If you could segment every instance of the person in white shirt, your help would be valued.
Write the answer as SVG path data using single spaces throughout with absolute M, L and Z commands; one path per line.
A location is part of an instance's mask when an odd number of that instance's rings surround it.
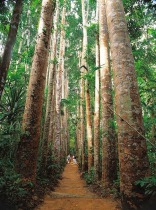
M 76 156 L 73 156 L 73 163 L 76 164 L 77 164 Z
M 70 163 L 71 160 L 70 153 L 67 157 L 67 163 Z

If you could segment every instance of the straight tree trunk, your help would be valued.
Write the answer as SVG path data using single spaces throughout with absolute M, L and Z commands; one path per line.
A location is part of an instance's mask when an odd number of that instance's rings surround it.
M 43 139 L 42 156 L 42 171 L 45 166 L 46 166 L 48 150 L 48 139 L 50 124 L 50 119 L 52 108 L 53 105 L 54 107 L 54 104 L 52 104 L 53 88 L 54 87 L 53 85 L 55 77 L 56 71 L 55 73 L 56 68 L 56 64 L 55 58 L 56 60 L 56 55 L 57 37 L 57 33 L 58 15 L 58 9 L 59 11 L 58 1 L 56 5 L 56 10 L 54 20 L 54 31 L 52 37 L 51 56 L 50 60 L 51 60 L 49 68 L 48 93 L 46 107 L 46 113 L 44 127 Z
M 89 87 L 88 80 L 85 81 L 86 93 L 86 118 L 87 134 L 88 150 L 88 173 L 90 172 L 91 168 L 93 165 L 93 156 L 92 151 L 93 147 L 93 143 L 92 128 L 91 114 L 90 101 L 90 96 Z
M 102 139 L 102 180 L 104 184 L 105 189 L 107 190 L 113 185 L 114 181 L 117 177 L 117 161 L 116 146 L 115 130 L 113 125 L 114 123 L 113 105 L 112 92 L 112 84 L 111 80 L 110 63 L 110 56 L 109 45 L 108 30 L 107 26 L 106 13 L 105 2 L 102 0 L 100 0 L 99 11 L 99 18 L 100 40 L 100 62 L 101 70 L 100 68 L 101 76 L 101 94 L 102 100 L 101 98 L 102 112 L 102 121 L 101 119 L 102 127 L 102 134 L 103 132 Z
M 82 171 L 84 167 L 84 140 L 85 136 L 84 119 L 84 81 L 83 77 L 84 73 L 81 68 L 82 52 L 80 52 L 78 53 L 79 61 L 79 65 L 81 77 L 80 82 L 80 94 L 79 92 L 80 96 L 80 103 L 77 105 L 79 106 L 78 109 L 78 117 L 79 121 L 78 124 L 79 122 L 78 128 L 77 128 L 79 132 L 78 145 L 79 146 L 78 157 L 81 168 Z
M 19 45 L 18 52 L 18 60 L 16 62 L 16 71 L 18 68 L 18 66 L 21 60 L 21 49 L 23 44 L 24 38 L 23 40 L 25 33 L 26 35 L 27 30 L 27 28 L 22 34 L 22 38 Z
M 55 71 L 54 78 L 53 87 L 52 98 L 52 102 L 50 102 L 54 105 L 51 107 L 50 118 L 50 123 L 49 128 L 48 141 L 51 146 L 50 147 L 52 151 L 52 154 L 55 154 L 56 152 L 54 148 L 54 142 L 56 134 L 56 64 L 55 66 L 54 69 L 55 67 L 54 73 Z
M 84 170 L 85 163 L 84 162 L 85 158 L 84 160 L 84 146 L 85 134 L 84 113 L 84 80 L 81 75 L 80 86 L 80 134 L 81 132 L 80 136 L 81 140 L 80 139 L 81 147 L 80 153 L 81 157 L 81 169 Z M 83 75 L 83 73 L 80 74 Z
M 23 123 L 22 125 L 24 134 L 23 134 L 19 143 L 17 151 L 16 164 L 17 172 L 20 173 L 25 180 L 29 180 L 35 183 L 36 175 L 36 171 L 38 150 L 40 134 L 40 125 L 42 113 L 42 108 L 44 91 L 45 83 L 46 73 L 48 62 L 48 58 L 50 38 L 51 33 L 52 21 L 53 12 L 55 7 L 55 2 L 51 0 L 42 0 L 42 6 L 41 15 L 39 24 L 38 37 L 35 49 L 35 52 L 33 60 L 32 67 L 27 95 L 25 109 L 23 119 Z
M 66 119 L 66 115 L 65 111 L 66 113 L 66 108 L 64 104 L 62 102 L 61 109 L 61 152 L 62 150 L 61 155 L 63 158 L 65 155 L 65 144 L 66 136 L 65 138 L 66 122 L 65 124 Z M 64 65 L 64 61 L 63 59 L 62 68 L 62 99 L 63 99 L 67 98 L 65 96 L 65 72 Z
M 93 144 L 92 127 L 91 113 L 90 96 L 89 87 L 89 83 L 87 79 L 86 79 L 84 84 L 85 86 L 84 91 L 85 89 L 85 93 L 86 117 L 86 132 L 87 136 L 88 152 L 88 171 L 89 173 L 92 165 L 93 167 L 93 156 L 92 152 Z M 87 36 L 87 28 L 88 6 L 89 6 L 87 3 L 87 11 L 85 11 L 85 0 L 82 0 L 82 10 L 83 28 L 83 41 L 82 54 L 81 65 L 82 77 L 83 75 L 83 74 L 87 73 L 87 63 L 86 59 L 87 53 L 87 47 L 88 43 Z M 83 161 L 85 158 L 85 154 L 83 156 Z M 84 152 L 85 153 L 85 145 L 83 150 Z M 84 162 L 83 165 L 83 170 L 85 166 L 84 167 Z M 84 141 L 83 138 L 82 141 Z M 82 79 L 83 81 L 83 78 Z
M 28 1 L 28 5 L 27 16 L 28 20 L 27 18 L 27 25 L 26 29 L 22 32 L 22 37 L 19 45 L 18 52 L 18 60 L 16 62 L 16 71 L 18 68 L 18 66 L 21 61 L 21 50 L 23 45 L 26 45 L 27 52 L 28 51 L 30 44 L 30 13 L 31 15 L 30 6 L 30 1 Z
M 18 26 L 19 24 L 22 11 L 22 7 L 23 1 L 21 0 L 16 0 L 16 1 L 12 17 L 11 21 L 8 35 L 4 51 L 2 58 L 2 62 L 0 64 L 0 101 L 1 99 L 2 93 L 5 85 L 7 74 L 9 67 L 11 59 L 12 52 L 16 39 L 17 32 L 18 30 Z
M 64 72 L 64 62 L 65 44 L 65 29 L 64 31 L 65 21 L 66 9 L 67 8 L 63 7 L 62 16 L 61 25 L 62 25 L 60 37 L 60 41 L 59 58 L 59 62 L 56 77 L 56 133 L 55 144 L 54 146 L 57 153 L 56 155 L 58 160 L 60 160 L 61 142 L 61 108 L 62 90 L 62 75 Z
M 62 139 L 64 147 L 63 149 L 65 157 L 66 156 L 68 155 L 68 149 L 69 151 L 68 144 L 69 146 L 68 141 L 69 141 L 68 136 L 68 113 L 67 108 L 65 105 L 63 108 L 62 123 L 63 132 Z M 64 100 L 65 99 L 69 98 L 68 97 L 68 74 L 66 69 L 64 72 L 64 82 L 63 80 L 64 91 L 62 90 Z
M 81 163 L 81 129 L 80 124 L 81 126 L 80 113 L 80 104 L 78 100 L 77 105 L 77 119 L 76 134 L 76 143 L 78 158 L 78 162 Z
M 115 102 L 117 115 L 118 139 L 119 165 L 120 171 L 120 187 L 121 193 L 122 209 L 127 210 L 140 209 L 140 204 L 144 201 L 145 197 L 143 190 L 141 190 L 139 186 L 136 186 L 136 181 L 141 179 L 149 174 L 149 164 L 147 156 L 146 139 L 141 135 L 144 135 L 144 131 L 141 106 L 137 83 L 133 57 L 129 38 L 128 33 L 127 25 L 125 17 L 123 5 L 121 0 L 106 0 L 106 11 L 107 17 L 108 27 L 110 38 L 110 42 L 112 59 L 114 75 L 115 97 Z
M 98 68 L 95 73 L 95 99 L 94 116 L 94 167 L 95 179 L 97 180 L 99 179 L 100 161 L 100 72 Z M 97 30 L 96 43 L 96 67 L 99 67 L 100 65 L 100 58 L 99 41 L 99 34 Z M 96 19 L 98 25 L 99 15 L 99 1 L 97 1 L 96 12 Z
M 81 87 L 80 96 L 81 100 L 80 109 L 81 129 L 81 137 L 82 155 L 81 153 L 82 159 L 82 170 L 84 170 L 85 166 L 85 149 L 84 145 L 85 137 L 84 118 L 84 105 L 83 105 L 85 98 L 85 84 L 84 79 L 83 77 L 86 71 L 87 67 L 86 57 L 87 55 L 87 43 L 88 45 L 87 36 L 87 30 L 86 25 L 87 27 L 87 21 L 86 17 L 87 17 L 85 9 L 85 0 L 83 0 L 81 1 L 82 7 L 82 12 L 83 30 L 83 37 L 82 50 L 81 67 L 80 69 L 81 73 Z M 86 123 L 88 124 L 87 126 L 88 129 L 90 125 L 88 123 L 88 121 Z M 87 94 L 88 94 L 86 91 L 86 97 L 88 97 Z M 87 129 L 87 136 L 89 132 Z M 88 108 L 88 105 L 86 105 L 86 108 Z M 90 157 L 90 154 L 87 156 Z M 90 147 L 90 145 L 88 146 Z M 90 150 L 90 148 L 88 149 Z

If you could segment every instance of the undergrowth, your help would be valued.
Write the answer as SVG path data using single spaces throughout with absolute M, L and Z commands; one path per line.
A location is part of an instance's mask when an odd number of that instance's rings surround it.
M 151 175 L 153 176 L 146 177 L 136 182 L 136 184 L 140 186 L 140 187 L 144 189 L 146 195 L 152 196 L 156 196 L 156 175 Z
M 64 168 L 65 162 L 64 158 L 58 166 L 58 164 L 53 156 L 51 155 L 48 156 L 46 171 L 46 175 L 45 173 L 43 177 L 39 171 L 43 169 L 38 170 L 37 175 L 36 183 L 34 185 L 32 182 L 28 181 L 23 181 L 20 175 L 21 174 L 16 173 L 15 167 L 14 164 L 14 159 L 15 159 L 13 154 L 11 151 L 15 150 L 10 143 L 10 141 L 3 143 L 5 141 L 1 141 L 0 144 L 0 153 L 1 157 L 0 164 L 0 209 L 15 210 L 19 209 L 24 210 L 29 210 L 33 209 L 39 204 L 42 202 L 44 194 L 51 190 L 55 189 L 54 188 L 57 184 L 59 179 L 61 179 L 61 174 Z M 15 148 L 18 145 L 14 144 Z

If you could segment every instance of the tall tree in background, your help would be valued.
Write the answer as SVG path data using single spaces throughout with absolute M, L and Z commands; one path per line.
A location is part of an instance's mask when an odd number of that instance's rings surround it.
M 88 151 L 88 173 L 93 165 L 93 151 L 92 153 L 93 147 L 93 140 L 92 127 L 91 110 L 91 104 L 90 89 L 89 82 L 88 78 L 86 78 L 85 83 L 85 90 L 86 106 L 86 127 L 87 135 Z M 84 16 L 86 14 L 83 14 L 83 17 L 85 22 L 83 22 L 86 29 L 85 29 L 86 31 L 83 36 L 88 36 L 87 33 L 87 20 L 89 7 L 89 3 L 87 1 L 87 5 L 86 18 Z M 87 49 L 87 45 L 88 45 L 87 37 L 86 38 L 84 37 L 83 40 L 83 41 L 86 40 L 87 42 L 85 43 L 84 41 L 84 48 L 85 49 L 83 50 Z M 84 50 L 84 56 L 85 56 L 84 59 L 87 59 L 87 51 L 85 52 Z M 86 70 L 85 68 L 86 73 L 89 73 L 87 69 L 87 62 L 86 65 Z
M 9 67 L 11 59 L 12 50 L 16 40 L 17 30 L 18 32 L 18 27 L 20 20 L 22 9 L 22 0 L 16 0 L 16 1 L 12 17 L 10 25 L 9 33 L 7 39 L 5 47 L 3 54 L 1 63 L 0 64 L 0 101 L 1 99 L 2 93 L 4 88 L 7 75 L 7 74 Z
M 95 73 L 95 98 L 94 123 L 94 165 L 95 175 L 95 179 L 99 179 L 100 164 L 100 72 L 98 68 Z M 97 1 L 96 8 L 96 16 L 97 26 L 96 43 L 96 67 L 99 68 L 100 64 L 100 57 L 99 40 L 98 24 L 99 18 L 99 1 Z
M 93 146 L 93 142 L 92 127 L 91 112 L 90 96 L 89 83 L 87 79 L 86 78 L 85 84 L 86 92 L 85 90 L 86 98 L 86 123 L 87 129 L 86 127 L 87 132 L 87 136 L 88 148 L 88 172 L 90 172 L 90 170 L 93 165 L 93 156 L 92 152 Z
M 88 150 L 88 172 L 90 171 L 91 167 L 93 164 L 92 143 L 93 139 L 92 132 L 91 112 L 90 107 L 90 97 L 89 82 L 87 78 L 86 77 L 85 84 L 85 95 L 86 113 L 86 132 L 87 136 Z M 86 9 L 86 5 L 88 9 L 88 5 L 85 2 L 85 0 L 82 0 L 82 12 L 83 30 L 83 36 L 82 49 L 82 53 L 81 66 L 82 76 L 86 73 L 87 75 L 88 71 L 87 56 L 87 47 L 88 43 L 87 36 L 87 13 Z M 83 78 L 82 79 L 83 81 Z
M 76 148 L 78 156 L 78 160 L 80 164 L 81 162 L 81 133 L 80 124 L 81 126 L 80 121 L 81 123 L 80 118 L 80 103 L 78 100 L 77 105 L 77 117 L 76 132 Z
M 80 88 L 80 110 L 81 130 L 81 149 L 82 165 L 82 169 L 83 171 L 85 166 L 84 163 L 84 145 L 85 135 L 84 114 L 84 110 L 85 92 L 85 84 L 84 79 L 83 77 L 86 71 L 87 65 L 86 61 L 87 45 L 87 30 L 86 26 L 87 24 L 85 8 L 85 0 L 83 0 L 81 1 L 82 7 L 82 13 L 83 29 L 83 33 L 82 50 L 81 66 L 83 66 L 80 69 L 81 73 Z
M 36 166 L 38 151 L 38 146 L 40 134 L 40 124 L 42 113 L 43 96 L 44 92 L 46 73 L 48 62 L 49 45 L 51 32 L 53 12 L 55 8 L 55 1 L 49 0 L 43 0 L 42 3 L 41 17 L 40 18 L 38 33 L 38 37 L 35 50 L 29 84 L 23 119 L 23 130 L 24 134 L 23 134 L 19 143 L 17 151 L 16 164 L 17 171 L 21 174 L 23 178 L 30 180 L 34 182 L 36 178 Z
M 60 39 L 59 58 L 59 60 L 58 67 L 56 75 L 56 134 L 55 141 L 54 145 L 56 153 L 58 160 L 60 159 L 61 141 L 61 108 L 62 90 L 62 77 L 64 73 L 64 63 L 65 45 L 65 24 L 66 8 L 64 4 L 62 12 L 61 28 Z
M 68 113 L 67 108 L 64 102 L 63 101 L 64 99 L 65 101 L 68 97 L 68 92 L 69 94 L 68 87 L 69 89 L 68 84 L 68 76 L 67 69 L 64 69 L 62 82 L 62 109 L 61 107 L 62 113 L 61 117 L 62 133 L 62 147 L 61 147 L 63 152 L 63 156 L 67 156 L 67 152 L 69 151 L 69 144 L 68 140 L 69 142 L 68 129 L 68 121 L 67 123 L 68 117 Z M 64 64 L 63 65 L 64 67 Z
M 144 192 L 135 184 L 137 180 L 145 177 L 149 172 L 149 165 L 147 155 L 146 142 L 144 136 L 144 130 L 142 117 L 142 113 L 137 83 L 133 57 L 125 17 L 123 5 L 121 0 L 106 0 L 106 11 L 107 17 L 108 27 L 110 38 L 110 42 L 112 59 L 114 76 L 115 96 L 115 102 L 117 115 L 118 137 L 119 167 L 120 167 L 120 186 L 122 205 L 122 209 L 132 210 L 133 209 L 139 209 L 142 202 L 145 198 Z
M 81 78 L 79 82 L 80 90 L 78 91 L 77 89 L 77 94 L 81 95 L 80 96 L 80 101 L 77 101 L 77 120 L 78 118 L 77 122 L 76 133 L 76 138 L 77 142 L 76 143 L 78 151 L 78 160 L 81 166 L 85 164 L 82 163 L 83 159 L 82 156 L 82 152 L 84 147 L 82 146 L 84 145 L 82 139 L 84 139 L 84 111 L 83 107 L 84 93 L 84 80 L 82 76 L 83 75 L 81 71 L 81 56 L 82 58 L 81 52 L 78 52 L 79 63 L 78 64 L 78 68 L 80 68 L 80 72 Z
M 99 0 L 99 16 L 100 48 L 100 63 L 101 69 L 100 67 L 101 90 L 102 120 L 101 118 L 102 126 L 102 135 L 103 133 L 102 140 L 102 178 L 105 188 L 108 189 L 112 186 L 117 175 L 117 171 L 116 164 L 117 164 L 116 159 L 117 158 L 116 149 L 115 130 L 113 126 L 114 124 L 113 108 L 112 89 L 111 75 L 110 68 L 110 60 L 109 41 L 107 24 L 105 3 L 103 0 Z

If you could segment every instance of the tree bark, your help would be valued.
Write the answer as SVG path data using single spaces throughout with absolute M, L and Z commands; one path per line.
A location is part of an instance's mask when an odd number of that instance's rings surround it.
M 78 157 L 78 162 L 81 163 L 81 126 L 80 128 L 81 123 L 80 116 L 80 104 L 78 100 L 77 105 L 77 118 L 76 133 L 76 146 Z
M 144 131 L 141 106 L 137 83 L 133 57 L 129 38 L 128 33 L 127 25 L 125 17 L 123 5 L 121 0 L 106 0 L 106 10 L 108 26 L 109 33 L 113 68 L 114 77 L 115 95 L 115 102 L 117 115 L 118 139 L 119 165 L 120 171 L 120 187 L 121 193 L 122 209 L 126 210 L 139 209 L 141 204 L 145 198 L 144 192 L 139 188 L 141 187 L 135 185 L 136 181 L 141 179 L 148 175 L 149 171 L 149 164 L 147 156 L 147 151 L 145 137 L 143 139 Z
M 17 172 L 21 174 L 23 178 L 30 181 L 35 182 L 36 176 L 36 165 L 38 152 L 38 148 L 40 133 L 40 124 L 42 113 L 42 108 L 44 91 L 46 74 L 47 67 L 48 61 L 49 45 L 51 32 L 52 22 L 52 17 L 55 6 L 55 2 L 51 0 L 43 0 L 42 3 L 41 17 L 40 19 L 38 33 L 38 37 L 35 49 L 35 52 L 33 60 L 32 67 L 27 95 L 22 125 L 24 134 L 23 134 L 19 143 L 17 151 L 16 164 Z
M 66 9 L 67 8 L 63 7 L 62 16 L 61 25 L 62 25 L 60 37 L 60 41 L 59 58 L 59 62 L 56 77 L 56 135 L 54 147 L 55 147 L 56 154 L 58 161 L 60 160 L 61 142 L 61 108 L 62 90 L 62 76 L 64 72 L 64 63 L 65 45 L 65 31 L 63 27 L 65 26 L 65 19 Z
M 62 139 L 63 147 L 64 155 L 67 156 L 68 154 L 68 149 L 69 151 L 68 145 L 69 147 L 68 140 L 69 142 L 68 135 L 68 113 L 66 105 L 64 105 L 63 108 L 62 123 L 62 128 L 63 130 L 62 135 Z M 63 84 L 64 90 L 62 90 L 62 98 L 67 99 L 68 97 L 68 75 L 67 70 L 64 71 L 64 75 Z
M 93 165 L 93 156 L 92 151 L 93 147 L 93 143 L 92 128 L 91 114 L 90 101 L 90 96 L 89 87 L 88 80 L 85 81 L 86 93 L 86 118 L 87 134 L 88 150 L 88 173 L 90 172 L 91 168 Z
M 95 73 L 95 99 L 94 116 L 94 161 L 95 179 L 97 180 L 99 179 L 100 171 L 100 71 L 98 68 Z M 99 40 L 99 34 L 97 30 L 96 41 L 96 67 L 99 67 L 100 65 L 100 57 Z M 99 17 L 99 1 L 97 1 L 96 10 L 96 19 L 98 25 Z
M 53 106 L 51 107 L 50 118 L 49 132 L 48 137 L 48 141 L 51 146 L 52 154 L 55 154 L 54 141 L 55 141 L 56 131 L 56 64 L 55 66 L 54 69 L 55 67 L 54 73 L 55 71 L 54 78 L 53 87 L 52 98 L 52 102 Z
M 4 51 L 2 58 L 2 62 L 0 64 L 0 101 L 1 99 L 2 93 L 5 85 L 7 74 L 9 67 L 10 64 L 12 51 L 16 40 L 17 30 L 18 32 L 18 26 L 19 24 L 22 11 L 22 7 L 23 1 L 21 0 L 16 0 L 16 1 L 12 17 L 11 21 L 8 35 Z
M 100 62 L 101 70 L 100 68 L 101 78 L 100 76 L 101 82 L 101 93 L 102 117 L 101 121 L 102 127 L 102 180 L 104 184 L 105 190 L 107 190 L 113 185 L 114 181 L 117 177 L 117 156 L 116 152 L 117 148 L 116 147 L 115 130 L 113 125 L 114 123 L 113 105 L 112 92 L 112 84 L 111 79 L 110 64 L 110 60 L 109 41 L 107 24 L 105 2 L 102 0 L 100 0 L 99 11 L 99 15 L 100 47 Z
M 85 92 L 85 82 L 83 77 L 85 73 L 87 66 L 86 60 L 87 46 L 87 30 L 86 25 L 87 23 L 85 11 L 85 1 L 83 0 L 81 2 L 82 6 L 82 10 L 83 32 L 83 37 L 82 50 L 81 65 L 82 67 L 80 69 L 81 73 L 80 90 L 80 112 L 81 126 L 80 124 L 81 130 L 81 148 L 82 170 L 84 170 L 85 166 L 85 149 L 84 145 L 85 135 L 84 114 L 84 110 Z
M 54 104 L 52 104 L 52 101 L 54 82 L 56 72 L 56 60 L 55 62 L 56 57 L 56 53 L 57 49 L 56 50 L 57 42 L 57 33 L 58 15 L 59 6 L 58 8 L 58 1 L 56 5 L 56 10 L 54 20 L 54 31 L 52 37 L 51 57 L 50 60 L 49 72 L 48 93 L 46 107 L 46 113 L 44 127 L 43 139 L 42 154 L 42 171 L 45 166 L 46 166 L 48 150 L 48 139 L 50 124 L 50 119 L 52 108 L 53 105 L 54 107 Z

